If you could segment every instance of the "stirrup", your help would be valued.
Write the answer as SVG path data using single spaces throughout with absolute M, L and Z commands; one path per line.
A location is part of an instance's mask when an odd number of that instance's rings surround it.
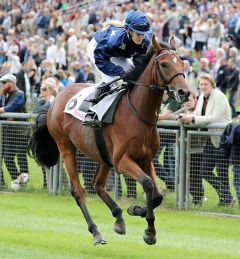
M 95 121 L 94 119 L 92 120 L 82 122 L 82 126 L 83 125 L 87 127 L 102 127 L 102 122 L 97 119 Z
M 97 115 L 93 112 L 88 113 L 90 114 L 86 114 L 85 119 L 85 120 L 82 124 L 86 126 L 93 127 L 98 127 L 96 126 L 100 127 L 102 126 L 102 122 L 101 121 L 97 119 Z

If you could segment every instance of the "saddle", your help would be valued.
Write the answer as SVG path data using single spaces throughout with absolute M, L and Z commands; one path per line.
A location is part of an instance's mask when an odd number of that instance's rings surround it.
M 70 114 L 84 123 L 85 117 L 89 110 L 95 113 L 100 121 L 103 123 L 111 124 L 113 120 L 114 114 L 118 103 L 121 98 L 127 90 L 126 84 L 122 85 L 116 84 L 115 83 L 109 85 L 105 84 L 104 87 L 101 83 L 96 89 L 96 86 L 92 85 L 89 87 L 85 88 L 78 93 L 69 100 L 65 108 L 64 112 Z M 95 95 L 95 91 L 99 91 L 99 88 L 105 88 L 101 90 L 101 94 L 96 102 L 92 103 Z M 107 91 L 107 89 L 111 89 Z

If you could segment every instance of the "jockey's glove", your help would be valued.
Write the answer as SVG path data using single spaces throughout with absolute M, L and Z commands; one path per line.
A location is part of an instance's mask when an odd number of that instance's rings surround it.
M 125 83 L 123 79 L 119 79 L 121 80 L 118 80 L 117 84 L 118 82 L 118 85 L 121 85 Z
M 127 84 L 121 79 L 118 80 L 118 81 L 112 84 L 111 85 L 111 90 L 114 90 L 118 88 L 124 84 Z
M 121 79 L 126 82 L 128 78 L 127 77 L 127 73 L 126 73 L 122 75 L 121 74 L 120 79 Z

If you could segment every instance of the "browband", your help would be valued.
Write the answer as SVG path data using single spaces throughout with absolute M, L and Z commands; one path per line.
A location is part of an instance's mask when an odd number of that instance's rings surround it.
M 176 54 L 178 53 L 174 50 L 170 50 L 166 49 L 166 50 L 161 51 L 157 57 L 156 56 L 156 60 L 160 57 L 167 54 Z

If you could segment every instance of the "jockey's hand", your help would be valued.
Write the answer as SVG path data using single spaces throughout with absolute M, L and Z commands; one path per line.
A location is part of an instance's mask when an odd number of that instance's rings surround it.
M 118 88 L 124 84 L 126 83 L 121 79 L 118 80 L 118 81 L 112 84 L 111 85 L 111 89 L 114 90 Z
M 118 85 L 123 85 L 125 83 L 123 79 L 119 79 L 121 80 L 118 80 Z
M 121 79 L 126 82 L 128 78 L 126 77 L 127 73 L 123 74 L 125 75 L 120 76 Z

